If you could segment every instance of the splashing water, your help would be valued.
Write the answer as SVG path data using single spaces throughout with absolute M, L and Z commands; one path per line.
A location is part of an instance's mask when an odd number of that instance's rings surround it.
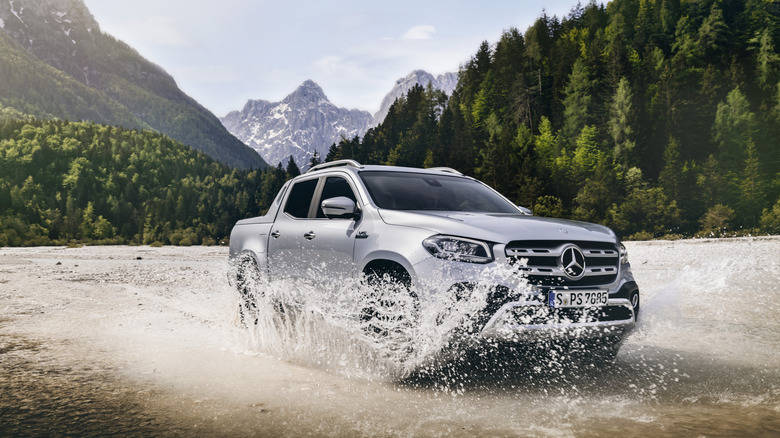
M 396 381 L 412 378 L 418 381 L 423 376 L 468 373 L 463 367 L 478 368 L 487 364 L 495 369 L 495 358 L 513 363 L 533 355 L 545 359 L 534 361 L 531 371 L 558 374 L 593 367 L 600 349 L 611 351 L 611 344 L 599 345 L 593 342 L 569 340 L 563 331 L 551 332 L 547 339 L 533 344 L 515 342 L 511 332 L 503 333 L 503 339 L 482 339 L 478 333 L 492 315 L 488 304 L 495 288 L 487 286 L 468 287 L 433 296 L 386 281 L 378 286 L 371 286 L 364 280 L 350 280 L 314 285 L 304 281 L 289 279 L 269 281 L 253 277 L 244 300 L 239 300 L 239 313 L 248 333 L 244 341 L 245 348 L 307 366 L 313 366 L 350 377 Z M 549 310 L 543 305 L 521 313 L 505 316 L 509 323 L 529 324 L 549 317 Z M 488 285 L 495 282 L 494 278 L 506 278 L 506 269 L 517 275 L 516 267 L 503 266 L 484 272 L 478 283 Z M 511 293 L 513 297 L 528 299 L 534 295 L 533 289 L 522 276 Z M 569 329 L 566 334 L 575 333 L 584 329 Z M 560 322 L 577 322 L 564 318 Z
M 462 342 L 473 330 L 473 316 L 486 306 L 487 289 L 477 288 L 462 296 L 427 297 L 407 288 L 387 282 L 378 287 L 372 286 L 361 280 L 350 280 L 315 286 L 301 281 L 287 279 L 270 282 L 257 281 L 249 302 L 240 302 L 240 311 L 248 328 L 246 346 L 260 352 L 302 364 L 320 367 L 349 376 L 358 376 L 370 379 L 397 380 L 428 367 L 436 367 L 441 358 L 441 353 Z
M 519 342 L 475 343 L 469 324 L 485 303 L 490 290 L 470 290 L 466 301 L 438 296 L 416 302 L 397 290 L 376 297 L 359 282 L 313 286 L 287 279 L 259 285 L 256 307 L 239 309 L 238 294 L 225 283 L 226 252 L 220 249 L 148 248 L 17 249 L 0 251 L 0 412 L 0 431 L 81 431 L 94 435 L 109 430 L 159 435 L 252 435 L 261 432 L 273 435 L 364 436 L 780 436 L 780 258 L 780 238 L 752 239 L 628 243 L 630 257 L 642 294 L 642 309 L 636 330 L 625 340 L 614 364 L 578 360 L 576 352 L 589 352 L 592 345 L 562 345 L 554 340 L 532 348 Z M 385 301 L 402 310 L 372 320 L 360 316 Z

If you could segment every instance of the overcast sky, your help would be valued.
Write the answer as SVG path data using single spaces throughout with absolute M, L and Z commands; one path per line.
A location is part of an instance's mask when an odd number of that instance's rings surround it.
M 175 78 L 180 88 L 219 116 L 242 107 L 248 99 L 280 100 L 307 79 L 312 79 L 322 87 L 331 102 L 339 106 L 377 111 L 383 97 L 398 79 L 417 69 L 426 70 L 435 75 L 456 70 L 474 54 L 482 40 L 495 44 L 504 29 L 515 27 L 524 32 L 545 10 L 549 15 L 566 16 L 577 0 L 476 0 L 470 1 L 388 0 L 380 2 L 368 0 L 299 1 L 285 0 L 84 0 L 103 30 L 134 47 L 143 56 L 161 66 Z

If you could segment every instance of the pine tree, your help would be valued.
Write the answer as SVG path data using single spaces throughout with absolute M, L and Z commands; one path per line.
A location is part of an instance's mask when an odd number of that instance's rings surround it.
M 728 28 L 724 20 L 723 12 L 717 3 L 713 3 L 709 15 L 702 23 L 698 32 L 698 43 L 701 48 L 702 52 L 705 56 L 710 57 L 722 50 L 727 43 L 728 39 Z
M 610 110 L 609 127 L 614 146 L 613 152 L 613 156 L 616 162 L 621 164 L 625 170 L 629 167 L 629 161 L 635 146 L 633 127 L 634 121 L 632 106 L 633 95 L 628 81 L 624 76 L 620 81 L 614 95 Z
M 563 102 L 564 108 L 564 121 L 563 134 L 568 141 L 572 141 L 576 138 L 591 119 L 591 94 L 594 82 L 590 77 L 591 75 L 590 71 L 582 60 L 578 59 L 574 64 L 568 83 L 565 89 L 565 97 Z
M 682 174 L 682 167 L 680 161 L 678 142 L 671 136 L 664 152 L 664 167 L 661 172 L 659 178 L 659 183 L 668 197 L 672 200 L 679 201 L 680 197 L 680 186 Z
M 727 181 L 722 174 L 720 164 L 712 153 L 702 166 L 702 172 L 698 179 L 697 184 L 703 196 L 705 208 L 710 208 L 717 204 L 723 203 L 726 197 L 727 187 L 726 189 Z
M 333 143 L 330 147 L 324 161 L 327 162 L 335 161 L 336 160 L 341 159 L 341 149 L 339 145 L 340 144 Z
M 301 174 L 300 170 L 294 160 L 292 156 L 290 156 L 286 167 L 286 171 L 287 179 L 291 179 Z
M 765 206 L 765 198 L 762 178 L 760 174 L 760 167 L 758 153 L 753 141 L 749 139 L 746 149 L 746 156 L 745 165 L 739 185 L 740 198 L 739 203 L 740 217 L 744 220 L 744 224 L 749 227 L 754 228 L 758 225 L 762 210 Z
M 317 165 L 322 164 L 322 160 L 318 151 L 316 150 L 315 149 L 309 161 L 309 168 L 311 168 Z
M 720 162 L 727 171 L 739 171 L 741 163 L 745 162 L 745 153 L 744 146 L 756 136 L 757 130 L 757 122 L 755 114 L 750 109 L 749 102 L 739 88 L 735 88 L 728 95 L 725 102 L 721 102 L 717 108 L 715 120 L 712 130 L 714 142 L 718 145 Z
M 756 70 L 758 74 L 758 84 L 765 93 L 768 92 L 771 96 L 772 88 L 777 80 L 778 69 L 780 69 L 780 55 L 776 52 L 771 34 L 769 28 L 765 28 L 760 31 L 749 41 L 753 47 L 749 48 L 755 52 L 756 60 Z
M 585 126 L 582 130 L 576 141 L 576 148 L 574 153 L 573 162 L 577 174 L 583 179 L 593 176 L 598 166 L 603 162 L 607 161 L 606 156 L 600 150 L 598 139 L 598 132 L 596 126 Z

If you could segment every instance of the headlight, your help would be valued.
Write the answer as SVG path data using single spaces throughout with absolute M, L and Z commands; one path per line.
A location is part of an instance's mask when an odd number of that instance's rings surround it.
M 619 243 L 619 248 L 620 260 L 621 264 L 627 264 L 629 263 L 628 258 L 628 252 L 625 246 L 621 243 Z
M 427 238 L 423 241 L 423 245 L 429 253 L 438 258 L 474 263 L 489 263 L 493 260 L 490 248 L 485 242 L 458 237 L 438 235 Z

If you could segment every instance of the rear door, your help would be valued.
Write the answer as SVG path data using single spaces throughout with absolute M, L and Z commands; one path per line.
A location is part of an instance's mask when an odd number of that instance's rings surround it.
M 277 216 L 270 233 L 268 248 L 268 266 L 272 278 L 280 278 L 291 277 L 300 278 L 305 276 L 310 263 L 302 253 L 304 235 L 311 230 L 309 218 L 313 199 L 318 187 L 320 179 L 316 177 L 309 179 L 297 181 L 288 191 L 288 195 L 280 212 Z

